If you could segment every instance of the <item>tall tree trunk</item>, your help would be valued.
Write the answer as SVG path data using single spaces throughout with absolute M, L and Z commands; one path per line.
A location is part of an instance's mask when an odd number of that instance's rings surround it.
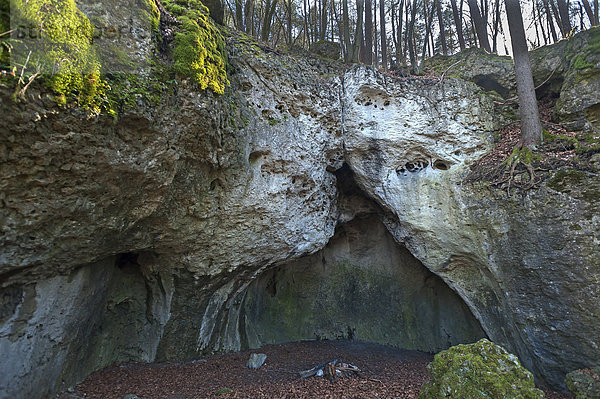
M 539 23 L 542 34 L 544 41 L 544 45 L 547 45 L 549 42 L 549 38 L 546 31 L 544 27 L 544 19 L 542 15 L 542 11 L 540 7 L 539 3 L 536 4 L 537 13 L 537 17 L 536 21 Z
M 471 17 L 475 26 L 475 28 L 480 46 L 482 48 L 489 52 L 491 52 L 488 38 L 487 27 L 483 18 L 480 13 L 479 8 L 477 4 L 477 0 L 468 0 L 468 3 L 470 10 Z
M 373 23 L 372 4 L 372 0 L 365 0 L 365 28 L 364 32 L 365 38 L 365 51 L 364 55 L 363 62 L 368 65 L 373 65 Z
M 433 21 L 433 17 L 435 6 L 435 1 L 433 2 L 430 10 L 428 10 L 427 1 L 424 1 L 423 8 L 424 6 L 424 15 L 426 24 L 425 29 L 425 33 L 423 46 L 423 50 L 421 60 L 421 65 L 423 65 L 426 55 L 428 47 L 428 43 L 431 33 L 431 26 Z M 432 53 L 433 48 L 430 48 Z M 429 46 L 432 47 L 434 46 Z
M 293 0 L 288 0 L 287 3 L 287 31 L 286 33 L 287 39 L 286 41 L 288 46 L 291 46 L 293 42 L 292 33 L 293 32 L 292 15 L 295 3 Z
M 541 42 L 540 36 L 539 33 L 538 25 L 536 22 L 536 12 L 535 1 L 533 1 L 532 4 L 532 14 L 531 12 L 532 18 L 532 23 L 533 23 L 537 41 L 537 43 L 534 43 L 534 47 L 536 47 L 540 46 Z
M 411 69 L 413 73 L 418 74 L 419 72 L 419 67 L 416 60 L 416 55 L 414 39 L 414 27 L 416 19 L 416 12 L 417 8 L 415 2 L 411 2 L 411 14 L 410 23 L 408 27 L 408 41 L 409 53 L 411 65 Z
M 328 17 L 327 10 L 327 0 L 322 0 L 321 21 L 321 28 L 322 26 L 320 33 L 320 40 L 324 41 L 326 37 L 327 25 L 327 15 Z
M 550 8 L 548 2 L 548 0 L 543 0 L 543 3 L 549 27 L 550 32 L 551 32 L 553 42 L 557 42 L 558 41 L 558 37 L 555 29 L 554 22 Z
M 373 63 L 377 68 L 378 66 L 378 38 L 377 11 L 377 1 L 373 0 L 373 44 L 374 48 L 373 55 Z
M 451 0 L 451 3 L 454 21 L 457 33 L 459 44 L 461 51 L 465 49 L 465 42 L 463 34 L 462 23 L 462 19 L 459 13 L 459 11 L 457 7 L 456 0 Z
M 442 49 L 442 51 L 443 55 L 447 55 L 448 51 L 446 39 L 445 30 L 441 5 L 441 0 L 434 0 L 435 2 L 440 32 L 440 38 Z
M 235 25 L 237 29 L 243 32 L 245 31 L 245 29 L 243 21 L 243 0 L 235 0 Z
M 342 0 L 343 9 L 342 13 L 343 25 L 343 33 L 345 50 L 344 55 L 345 53 L 344 61 L 347 63 L 352 62 L 353 51 L 350 39 L 350 30 L 349 19 L 348 4 L 348 0 Z
M 510 31 L 518 96 L 519 98 L 519 107 L 522 125 L 521 130 L 521 144 L 525 147 L 531 148 L 542 142 L 542 127 L 540 121 L 539 114 L 527 45 L 519 0 L 505 0 L 508 22 Z
M 497 53 L 497 39 L 499 31 L 500 25 L 501 13 L 500 4 L 500 0 L 495 0 L 494 18 L 493 25 L 492 40 L 493 42 L 492 47 L 492 51 L 493 53 Z
M 594 26 L 596 26 L 600 25 L 600 1 L 598 0 L 594 0 L 594 11 L 595 9 L 594 16 Z
M 250 35 L 255 36 L 254 25 L 254 0 L 246 0 L 244 7 L 244 31 Z
M 385 0 L 380 0 L 380 30 L 381 52 L 381 65 L 384 70 L 387 70 L 387 43 L 386 28 L 385 23 L 386 25 L 385 14 Z
M 585 9 L 587 15 L 590 21 L 590 26 L 594 26 L 595 24 L 595 16 L 591 6 L 588 0 L 582 0 L 583 5 Z
M 356 0 L 357 16 L 357 20 L 352 51 L 351 62 L 359 62 L 360 48 L 363 43 L 363 26 L 364 4 L 364 0 Z
M 266 6 L 265 8 L 264 17 L 261 34 L 261 40 L 267 42 L 269 38 L 271 32 L 272 22 L 278 0 L 274 0 L 271 4 L 271 0 L 267 0 Z
M 557 0 L 559 13 L 560 15 L 561 28 L 563 35 L 563 37 L 567 37 L 571 30 L 571 24 L 569 14 L 568 6 L 565 0 Z
M 308 49 L 310 46 L 310 35 L 308 26 L 308 9 L 307 0 L 304 0 L 303 4 L 304 8 L 304 33 L 305 39 L 304 44 Z

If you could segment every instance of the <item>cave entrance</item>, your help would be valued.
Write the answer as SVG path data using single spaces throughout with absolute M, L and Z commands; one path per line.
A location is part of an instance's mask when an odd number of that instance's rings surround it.
M 456 344 L 475 341 L 485 336 L 481 326 L 462 299 L 437 276 L 432 273 L 403 246 L 397 243 L 381 222 L 380 209 L 361 193 L 347 169 L 338 173 L 338 183 L 340 190 L 338 228 L 326 247 L 312 255 L 292 261 L 266 271 L 249 286 L 243 305 L 241 322 L 242 346 L 254 348 L 267 344 L 313 339 L 352 339 L 393 345 L 401 348 L 437 352 Z

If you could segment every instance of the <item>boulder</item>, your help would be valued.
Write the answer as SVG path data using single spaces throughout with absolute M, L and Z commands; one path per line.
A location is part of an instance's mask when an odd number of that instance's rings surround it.
M 252 355 L 251 353 L 249 360 L 247 361 L 246 366 L 252 369 L 257 369 L 261 367 L 265 362 L 267 358 L 267 354 L 257 353 L 253 353 Z
M 419 399 L 434 399 L 449 397 L 470 399 L 481 398 L 503 399 L 510 398 L 535 399 L 544 398 L 544 393 L 535 387 L 533 375 L 520 364 L 518 358 L 501 347 L 484 338 L 476 343 L 458 345 L 435 355 L 433 362 L 426 366 L 432 379 L 423 385 Z
M 327 59 L 334 60 L 339 60 L 341 52 L 341 47 L 339 43 L 335 42 L 322 40 L 315 43 L 310 46 L 310 52 Z
M 575 370 L 567 374 L 566 379 L 566 383 L 568 388 L 575 397 L 577 399 L 600 399 L 600 365 L 591 368 Z

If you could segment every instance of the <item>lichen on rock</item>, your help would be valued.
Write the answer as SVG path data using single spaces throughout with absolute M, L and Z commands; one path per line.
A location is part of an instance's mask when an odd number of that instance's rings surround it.
M 545 397 L 543 392 L 535 388 L 533 377 L 531 373 L 521 366 L 516 356 L 509 353 L 503 348 L 486 339 L 482 339 L 474 344 L 457 345 L 437 354 L 428 366 L 432 381 L 425 383 L 419 396 L 420 399 L 450 397 L 467 399 L 484 397 L 501 399 L 510 398 L 536 399 Z

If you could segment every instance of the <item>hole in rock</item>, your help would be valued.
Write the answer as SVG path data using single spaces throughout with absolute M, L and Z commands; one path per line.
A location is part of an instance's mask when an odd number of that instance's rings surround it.
M 460 343 L 473 342 L 485 335 L 479 323 L 461 298 L 440 278 L 431 272 L 401 244 L 397 243 L 381 221 L 382 211 L 376 203 L 366 197 L 354 182 L 349 168 L 345 166 L 337 171 L 339 193 L 338 204 L 340 215 L 335 233 L 326 246 L 317 253 L 279 265 L 266 271 L 251 283 L 247 290 L 242 307 L 240 329 L 244 338 L 244 346 L 255 348 L 267 344 L 316 339 L 351 339 L 392 345 L 402 348 L 436 352 Z
M 436 169 L 443 170 L 447 170 L 451 167 L 445 162 L 440 160 L 436 160 L 433 164 L 433 168 Z
M 493 75 L 478 75 L 474 77 L 474 82 L 488 92 L 490 91 L 494 91 L 500 95 L 501 97 L 506 98 L 509 96 L 509 89 L 503 86 L 498 82 L 498 78 Z
M 135 267 L 139 267 L 138 259 L 139 255 L 139 254 L 131 252 L 126 252 L 128 253 L 122 253 L 118 255 L 117 254 L 116 261 L 115 260 L 116 265 L 119 269 Z

